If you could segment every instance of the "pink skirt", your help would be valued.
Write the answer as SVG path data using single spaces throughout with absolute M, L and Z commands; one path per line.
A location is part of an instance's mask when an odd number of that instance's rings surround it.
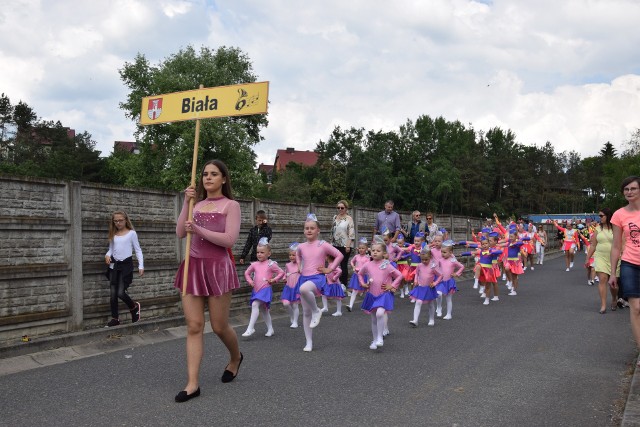
M 230 257 L 226 256 L 214 258 L 200 258 L 190 257 L 187 281 L 188 284 L 186 293 L 191 295 L 208 297 L 213 296 L 220 296 L 240 287 L 238 276 L 235 266 Z M 174 283 L 175 288 L 182 290 L 184 264 L 184 260 L 180 265 Z
M 520 275 L 524 273 L 523 267 L 521 261 L 519 260 L 507 260 L 505 263 L 505 269 L 511 271 L 512 274 Z

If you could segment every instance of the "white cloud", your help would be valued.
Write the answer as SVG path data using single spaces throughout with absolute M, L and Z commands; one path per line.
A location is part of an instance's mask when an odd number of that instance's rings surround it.
M 496 0 L 492 1 L 450 0 L 388 2 L 379 0 L 305 2 L 229 0 L 119 0 L 108 2 L 7 0 L 0 11 L 0 89 L 14 101 L 24 99 L 43 117 L 62 121 L 64 125 L 92 133 L 104 155 L 111 151 L 114 140 L 132 140 L 135 127 L 117 106 L 127 95 L 117 71 L 139 51 L 154 63 L 188 45 L 237 46 L 247 53 L 260 80 L 270 80 L 270 125 L 256 151 L 259 162 L 272 163 L 276 149 L 289 146 L 312 150 L 320 139 L 327 139 L 334 126 L 390 130 L 423 114 L 472 124 L 477 131 L 496 126 L 513 130 L 522 144 L 543 144 L 549 140 L 558 151 L 577 150 L 586 155 L 595 154 L 607 140 L 620 148 L 634 129 L 640 128 L 640 63 L 635 46 L 639 46 L 640 3 L 633 0 L 555 1 Z

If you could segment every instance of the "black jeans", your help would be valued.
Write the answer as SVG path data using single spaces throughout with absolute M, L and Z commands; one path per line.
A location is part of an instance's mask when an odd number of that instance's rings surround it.
M 341 262 L 340 267 L 342 272 L 340 278 L 340 283 L 346 286 L 348 285 L 348 274 L 349 258 L 351 251 L 347 253 L 346 248 L 344 247 L 334 247 L 338 249 L 343 256 L 343 260 Z
M 118 299 L 122 300 L 127 306 L 131 310 L 135 308 L 135 304 L 125 291 L 131 283 L 129 275 L 132 275 L 132 263 L 130 269 L 128 264 L 124 264 L 123 268 L 118 268 L 122 265 L 116 265 L 116 267 L 110 271 L 110 305 L 112 318 L 117 319 L 119 318 Z M 126 283 L 125 278 L 127 278 L 130 283 Z

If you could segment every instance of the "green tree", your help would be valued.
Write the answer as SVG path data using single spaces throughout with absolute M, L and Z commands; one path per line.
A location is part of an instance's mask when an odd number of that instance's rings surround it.
M 209 87 L 255 82 L 256 78 L 249 57 L 237 48 L 220 47 L 216 51 L 203 46 L 198 52 L 193 47 L 188 46 L 155 65 L 151 65 L 144 55 L 138 54 L 132 63 L 126 63 L 120 71 L 121 79 L 130 91 L 125 102 L 119 104 L 127 117 L 137 122 L 139 118 L 141 101 L 145 96 L 197 89 L 200 84 Z M 130 162 L 127 157 L 114 156 L 109 163 L 111 179 L 137 186 L 178 190 L 185 188 L 190 181 L 195 133 L 195 121 L 185 121 L 144 127 L 138 126 L 135 136 L 140 148 L 138 168 L 132 170 L 116 165 L 120 161 Z M 198 160 L 198 164 L 213 158 L 221 159 L 229 166 L 235 191 L 238 195 L 252 196 L 256 188 L 263 186 L 259 177 L 255 172 L 255 154 L 251 148 L 261 140 L 260 129 L 268 125 L 267 118 L 263 115 L 246 116 L 201 120 Z M 120 176 L 114 176 L 119 171 L 125 172 Z

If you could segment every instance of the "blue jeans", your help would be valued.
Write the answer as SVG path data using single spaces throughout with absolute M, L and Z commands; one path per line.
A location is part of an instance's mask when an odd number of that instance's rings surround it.
M 623 260 L 620 267 L 620 288 L 623 290 L 624 298 L 640 298 L 640 266 Z

